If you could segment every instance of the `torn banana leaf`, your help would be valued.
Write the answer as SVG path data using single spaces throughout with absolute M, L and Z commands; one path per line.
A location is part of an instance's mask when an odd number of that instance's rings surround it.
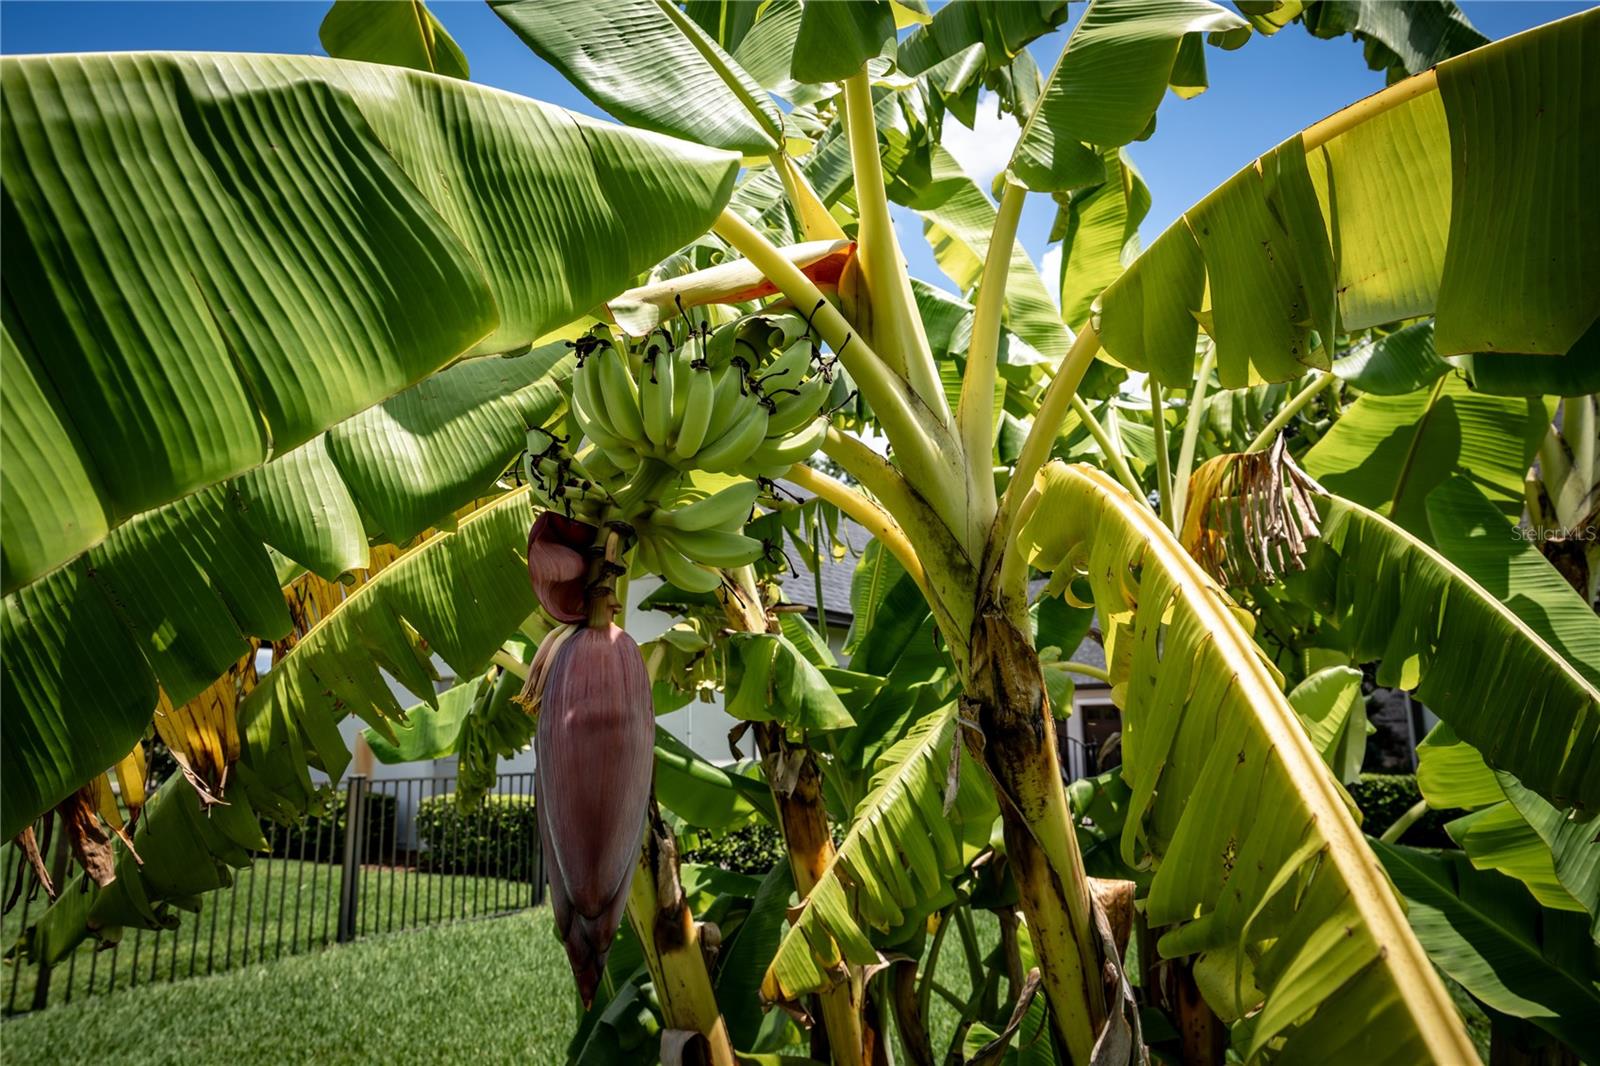
M 1208 1002 L 1226 1018 L 1258 1008 L 1242 1055 L 1270 1054 L 1290 1063 L 1472 1061 L 1474 1052 L 1449 996 L 1407 924 L 1400 904 L 1355 823 L 1350 802 L 1317 752 L 1282 692 L 1280 678 L 1250 636 L 1249 619 L 1198 566 L 1151 510 L 1098 470 L 1055 463 L 1044 468 L 1026 505 L 1018 543 L 1036 567 L 1056 572 L 1053 585 L 1097 606 L 1106 641 L 1115 699 L 1123 715 L 1123 775 L 1131 788 L 1120 845 L 1125 864 L 1153 869 L 1146 914 L 1165 957 L 1203 953 L 1231 979 L 1207 983 Z

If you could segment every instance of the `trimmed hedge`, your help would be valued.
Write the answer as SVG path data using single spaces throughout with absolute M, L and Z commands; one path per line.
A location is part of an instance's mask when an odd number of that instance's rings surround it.
M 271 844 L 273 857 L 330 863 L 342 863 L 345 838 L 347 790 L 341 787 L 328 798 L 328 809 L 325 813 L 308 815 L 302 822 L 287 827 L 262 819 L 262 831 Z M 369 790 L 365 795 L 364 844 L 359 860 L 364 863 L 388 862 L 392 851 L 397 847 L 402 854 L 406 848 L 406 840 L 394 840 L 397 816 L 397 802 L 394 794 Z
M 1363 773 L 1356 784 L 1349 786 L 1349 792 L 1363 814 L 1363 831 L 1377 837 L 1422 798 L 1414 774 L 1387 774 Z M 1403 839 L 1406 844 L 1425 847 L 1452 848 L 1456 847 L 1442 826 L 1464 812 L 1457 810 L 1435 811 L 1430 810 L 1406 832 Z
M 697 833 L 685 841 L 681 861 L 712 866 L 743 874 L 765 875 L 776 863 L 788 861 L 782 837 L 776 828 L 764 822 L 756 822 L 747 826 L 716 835 Z
M 427 869 L 442 872 L 461 872 L 531 881 L 543 878 L 539 835 L 533 798 L 525 795 L 489 795 L 465 813 L 458 809 L 454 792 L 424 799 L 417 807 L 416 823 L 421 852 L 418 864 Z

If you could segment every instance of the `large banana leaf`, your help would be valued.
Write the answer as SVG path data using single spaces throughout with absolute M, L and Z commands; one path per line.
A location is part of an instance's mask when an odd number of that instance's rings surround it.
M 730 192 L 739 161 L 731 154 L 599 123 L 496 90 L 402 68 L 307 57 L 206 54 L 111 54 L 3 59 L 3 309 L 5 390 L 22 410 L 4 436 L 7 501 L 0 550 L 7 594 L 70 560 L 139 513 L 251 469 L 467 353 L 513 350 L 596 305 L 662 256 L 705 230 Z
M 35 953 L 57 961 L 87 936 L 114 937 L 123 926 L 154 928 L 176 923 L 172 908 L 228 882 L 227 868 L 249 866 L 251 852 L 266 848 L 257 821 L 260 814 L 292 821 L 317 803 L 318 790 L 308 774 L 308 764 L 337 779 L 350 757 L 336 726 L 352 710 L 373 722 L 399 716 L 401 710 L 379 670 L 381 666 L 420 697 L 434 702 L 428 655 L 435 651 L 463 677 L 482 672 L 496 649 L 537 606 L 526 577 L 524 551 L 529 518 L 528 489 L 520 489 L 473 513 L 454 533 L 440 533 L 388 565 L 318 617 L 304 619 L 307 628 L 246 697 L 238 710 L 243 749 L 222 803 L 205 806 L 184 774 L 169 778 L 146 805 L 133 839 L 138 859 L 120 842 L 115 843 L 117 878 L 102 889 L 80 874 L 43 915 L 29 939 Z
M 1241 16 L 1207 0 L 1093 0 L 1069 36 L 1061 57 L 1027 119 L 1010 164 L 1012 173 L 1032 190 L 1057 192 L 1096 183 L 1106 178 L 1099 148 L 1117 148 L 1145 134 L 1167 89 L 1183 38 L 1189 34 L 1235 30 L 1248 26 Z
M 493 0 L 491 8 L 517 35 L 597 105 L 627 124 L 750 155 L 759 155 L 777 151 L 783 140 L 783 118 L 760 84 L 675 4 L 658 0 Z
M 1600 12 L 1590 11 L 1467 53 L 1290 139 L 1243 170 L 1177 221 L 1102 296 L 1101 338 L 1109 354 L 1173 387 L 1186 387 L 1193 375 L 1195 334 L 1206 291 L 1221 380 L 1226 388 L 1246 385 L 1251 369 L 1270 380 L 1285 380 L 1322 361 L 1336 321 L 1348 331 L 1434 312 L 1439 353 L 1498 352 L 1563 355 L 1576 346 L 1600 313 L 1600 216 L 1591 209 L 1588 175 L 1600 166 L 1600 94 L 1588 87 L 1600 48 Z M 1508 286 L 1529 299 L 1507 299 Z
M 1363 44 L 1369 68 L 1387 71 L 1391 82 L 1422 71 L 1454 55 L 1489 42 L 1450 0 L 1424 0 L 1412 3 L 1394 3 L 1387 0 L 1276 0 L 1271 11 L 1260 11 L 1268 4 L 1250 4 L 1248 13 L 1253 27 L 1269 36 L 1291 20 L 1301 20 L 1308 31 L 1318 37 L 1331 38 L 1347 33 Z
M 958 781 L 951 780 L 958 725 L 954 703 L 926 716 L 880 758 L 868 792 L 856 808 L 850 828 L 826 871 L 807 897 L 762 980 L 762 997 L 769 1001 L 794 1001 L 804 994 L 832 986 L 842 959 L 853 965 L 873 965 L 879 960 L 870 930 L 891 934 L 951 899 L 950 879 L 989 837 L 997 809 L 978 768 L 962 754 Z
M 1062 320 L 1076 330 L 1089 321 L 1094 300 L 1122 271 L 1136 253 L 1138 228 L 1151 206 L 1150 192 L 1136 168 L 1121 149 L 1104 152 L 1105 181 L 1057 197 L 1059 207 L 1051 235 L 1062 240 L 1060 278 L 1045 280 L 1059 287 Z
M 1592 1022 L 1600 1013 L 1600 950 L 1585 936 L 1578 916 L 1543 910 L 1521 885 L 1497 873 L 1474 869 L 1460 852 L 1437 852 L 1372 842 L 1389 875 L 1409 904 L 1408 917 L 1417 936 L 1440 968 L 1480 1000 L 1499 1011 L 1528 1019 L 1557 1036 L 1586 1060 L 1600 1059 L 1600 1031 Z
M 347 420 L 265 466 L 133 518 L 81 558 L 6 598 L 0 612 L 0 651 L 7 664 L 0 683 L 7 743 L 0 752 L 0 804 L 5 828 L 22 826 L 116 759 L 144 733 L 156 704 L 156 681 L 175 704 L 184 704 L 246 653 L 249 637 L 277 639 L 290 625 L 265 543 L 328 579 L 368 564 L 368 540 L 383 536 L 401 543 L 486 492 L 524 443 L 526 429 L 546 422 L 563 401 L 555 377 L 568 358 L 559 343 L 514 358 L 484 357 L 464 361 Z
M 1596 823 L 1573 819 L 1521 785 L 1512 775 L 1491 771 L 1478 751 L 1460 739 L 1447 724 L 1440 723 L 1418 747 L 1418 786 L 1433 809 L 1462 809 L 1472 812 L 1447 824 L 1446 830 L 1477 868 L 1499 872 L 1523 882 L 1542 906 L 1559 911 L 1588 911 L 1593 938 L 1600 944 L 1600 848 L 1595 847 Z
M 454 533 L 439 534 L 384 569 L 319 623 L 264 677 L 240 708 L 240 727 L 251 776 L 279 802 L 270 808 L 290 818 L 308 802 L 312 787 L 300 760 L 270 760 L 268 754 L 286 745 L 316 748 L 340 743 L 333 725 L 352 712 L 375 726 L 404 714 L 383 674 L 387 673 L 421 700 L 435 701 L 430 656 L 437 654 L 459 678 L 481 674 L 500 645 L 536 607 L 526 573 L 526 537 L 531 518 L 528 487 L 508 493 L 468 517 Z M 251 765 L 251 757 L 283 772 L 270 779 Z
M 971 291 L 981 276 L 996 213 L 996 207 L 945 148 L 934 147 L 932 179 L 908 204 L 924 216 L 924 230 L 939 266 L 963 292 Z M 1071 340 L 1045 282 L 1021 245 L 1014 245 L 1006 285 L 1006 320 L 1008 327 L 1054 364 L 1064 356 Z
M 1285 578 L 1290 594 L 1322 613 L 1321 637 L 1360 662 L 1378 660 L 1378 684 L 1410 689 L 1488 761 L 1559 806 L 1600 807 L 1600 689 L 1549 642 L 1447 558 L 1389 520 L 1353 502 L 1336 497 L 1320 497 L 1317 504 L 1323 529 L 1305 558 L 1306 569 Z M 1593 646 L 1592 639 L 1574 632 L 1580 646 Z
M 1427 539 L 1429 528 L 1426 507 L 1428 495 L 1454 475 L 1468 475 L 1506 516 L 1514 519 L 1524 509 L 1523 486 L 1528 464 L 1550 425 L 1550 411 L 1545 400 L 1490 396 L 1472 392 L 1456 374 L 1442 376 L 1432 388 L 1395 396 L 1373 395 L 1359 397 L 1304 457 L 1305 470 L 1332 492 L 1379 511 L 1409 531 Z
M 1237 1017 L 1259 1004 L 1242 1055 L 1274 1052 L 1287 1062 L 1470 1062 L 1474 1053 L 1449 998 L 1404 919 L 1401 907 L 1355 824 L 1347 800 L 1281 693 L 1281 680 L 1252 640 L 1241 612 L 1187 554 L 1150 509 L 1097 470 L 1056 463 L 1042 471 L 1026 509 L 1018 543 L 1038 566 L 1097 606 L 1123 722 L 1124 777 L 1132 788 L 1122 838 L 1124 862 L 1155 868 L 1145 911 L 1152 929 L 1171 926 L 1158 943 L 1164 956 L 1204 953 L 1225 976 L 1205 989 L 1213 1006 L 1226 1017 Z

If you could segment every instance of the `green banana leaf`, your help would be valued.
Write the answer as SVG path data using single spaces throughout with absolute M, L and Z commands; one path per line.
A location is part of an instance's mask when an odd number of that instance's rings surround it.
M 1431 389 L 1396 396 L 1370 395 L 1358 398 L 1304 456 L 1305 469 L 1331 492 L 1383 513 L 1413 534 L 1426 538 L 1429 534 L 1426 499 L 1451 476 L 1469 476 L 1507 517 L 1515 519 L 1524 508 L 1523 485 L 1528 464 L 1550 424 L 1550 411 L 1544 399 L 1498 397 L 1472 392 L 1461 378 L 1452 374 L 1440 378 Z
M 523 41 L 599 107 L 629 125 L 749 155 L 763 155 L 778 150 L 783 140 L 783 117 L 759 83 L 713 39 L 674 4 L 660 0 L 607 0 L 599 5 L 589 0 L 493 0 L 491 8 Z
M 392 3 L 372 3 L 361 0 L 335 0 L 319 28 L 319 39 L 330 57 L 400 66 L 462 79 L 470 78 L 468 61 L 459 46 L 421 0 L 404 0 Z
M 1446 723 L 1439 724 L 1418 747 L 1418 786 L 1433 809 L 1461 808 L 1473 812 L 1450 822 L 1444 827 L 1477 868 L 1496 871 L 1521 881 L 1543 907 L 1564 911 L 1585 911 L 1590 915 L 1591 935 L 1600 944 L 1600 852 L 1594 845 L 1598 829 L 1593 820 L 1578 820 L 1522 786 L 1512 775 L 1491 771 L 1478 751 L 1458 737 Z
M 435 705 L 430 655 L 438 655 L 460 678 L 482 674 L 496 650 L 537 607 L 526 573 L 525 545 L 532 514 L 528 487 L 509 492 L 464 520 L 455 532 L 439 534 L 388 566 L 354 592 L 295 644 L 240 705 L 239 723 L 247 760 L 266 762 L 269 754 L 286 743 L 325 754 L 331 745 L 343 749 L 333 726 L 351 712 L 381 730 L 404 713 L 379 668 L 421 699 Z M 308 801 L 312 789 L 302 764 L 278 761 L 276 777 L 253 771 L 261 785 L 277 800 L 283 817 L 293 817 Z
M 134 516 L 260 465 L 466 354 L 514 351 L 614 294 L 660 257 L 704 231 L 729 195 L 739 161 L 730 154 L 600 123 L 496 90 L 407 69 L 309 57 L 156 53 L 7 57 L 0 64 L 5 101 L 3 310 L 5 387 L 30 412 L 4 435 L 8 503 L 0 546 L 4 591 L 8 594 L 72 559 Z
M 1093 0 L 1074 28 L 1024 127 L 1008 168 L 1015 177 L 1033 191 L 1059 192 L 1101 182 L 1107 177 L 1099 149 L 1122 147 L 1145 134 L 1170 82 L 1182 39 L 1190 34 L 1236 30 L 1248 26 L 1242 17 L 1208 0 Z
M 767 1001 L 790 1001 L 829 986 L 841 961 L 864 966 L 879 962 L 870 930 L 893 936 L 954 898 L 949 880 L 987 843 L 998 809 L 979 768 L 958 749 L 956 705 L 950 704 L 924 718 L 878 760 L 870 789 L 855 810 L 850 828 L 826 871 L 806 898 L 761 981 L 761 994 Z
M 827 731 L 846 729 L 856 723 L 820 671 L 782 634 L 733 633 L 728 638 L 727 713 L 745 721 L 778 721 L 792 729 Z
M 363 734 L 377 761 L 389 765 L 444 758 L 455 754 L 463 724 L 476 702 L 478 678 L 456 685 L 437 696 L 436 705 L 420 703 L 405 710 L 405 721 L 391 724 L 392 740 L 369 726 Z
M 1324 365 L 1334 324 L 1351 331 L 1434 312 L 1438 354 L 1502 352 L 1561 356 L 1577 346 L 1600 312 L 1600 261 L 1589 252 L 1600 240 L 1600 216 L 1587 207 L 1591 191 L 1582 175 L 1600 166 L 1595 93 L 1574 92 L 1589 54 L 1600 47 L 1600 12 L 1589 11 L 1449 59 L 1403 91 L 1395 89 L 1377 104 L 1365 101 L 1289 140 L 1240 172 L 1166 231 L 1102 296 L 1101 340 L 1112 357 L 1173 387 L 1186 387 L 1194 374 L 1196 323 L 1206 289 L 1221 381 L 1228 388 L 1246 385 L 1251 369 L 1271 381 L 1298 376 L 1303 366 Z M 1510 276 L 1528 299 L 1506 300 L 1504 284 Z
M 914 30 L 899 45 L 896 64 L 904 74 L 918 75 L 979 45 L 983 45 L 986 65 L 991 69 L 999 69 L 1005 66 L 1030 43 L 1057 28 L 1069 15 L 1068 4 L 1063 1 L 1021 4 L 997 4 L 979 0 L 951 0 L 935 11 L 929 23 Z
M 1474 869 L 1462 853 L 1432 851 L 1370 841 L 1396 888 L 1407 900 L 1409 922 L 1436 965 L 1476 997 L 1496 1010 L 1530 1020 L 1558 1037 L 1586 1060 L 1600 1059 L 1600 1034 L 1592 1023 L 1600 1013 L 1600 950 L 1586 935 L 1578 916 L 1542 909 L 1521 884 L 1498 873 Z
M 969 292 L 980 279 L 996 214 L 995 206 L 942 145 L 932 149 L 932 179 L 904 203 L 923 215 L 924 231 L 940 268 L 964 292 Z M 1047 287 L 1025 250 L 1018 244 L 1013 247 L 1006 288 L 1006 322 L 1011 330 L 1044 356 L 1054 366 L 1065 355 L 1071 339 Z
M 1138 227 L 1150 209 L 1151 195 L 1136 167 L 1121 149 L 1104 152 L 1105 181 L 1057 195 L 1058 210 L 1050 237 L 1062 239 L 1060 278 L 1045 280 L 1059 285 L 1062 320 L 1077 331 L 1089 320 L 1094 301 L 1138 253 Z
M 797 81 L 807 83 L 840 81 L 861 72 L 869 59 L 895 56 L 897 30 L 894 12 L 888 0 L 857 0 L 852 3 L 807 3 L 803 5 L 791 63 L 791 76 Z
M 1332 372 L 1366 394 L 1400 397 L 1430 386 L 1451 369 L 1450 364 L 1436 355 L 1432 344 L 1433 324 L 1430 320 L 1409 325 L 1384 335 L 1369 337 L 1352 346 L 1345 355 L 1333 362 Z
M 1150 509 L 1097 469 L 1048 464 L 1023 515 L 1018 545 L 1038 568 L 1056 572 L 1058 586 L 1077 573 L 1097 610 L 1123 718 L 1123 777 L 1131 788 L 1121 840 L 1123 863 L 1155 870 L 1146 902 L 1147 918 L 1167 958 L 1204 952 L 1233 971 L 1234 979 L 1208 989 L 1215 1010 L 1233 1018 L 1260 1004 L 1240 1053 L 1247 1060 L 1267 1050 L 1290 1062 L 1365 1062 L 1469 1061 L 1474 1052 L 1447 996 L 1353 820 L 1351 805 L 1284 698 L 1280 678 L 1250 637 L 1247 616 L 1204 574 Z
M 1348 666 L 1330 666 L 1310 675 L 1287 694 L 1288 701 L 1302 722 L 1313 745 L 1340 783 L 1348 786 L 1359 779 L 1365 754 L 1367 736 L 1375 730 L 1367 719 L 1365 701 L 1361 691 L 1362 673 Z
M 1377 660 L 1379 685 L 1409 689 L 1497 769 L 1505 770 L 1556 805 L 1600 809 L 1600 689 L 1538 633 L 1446 557 L 1388 519 L 1340 497 L 1318 498 L 1322 535 L 1310 545 L 1303 571 L 1285 576 L 1289 594 L 1322 614 L 1321 638 L 1361 662 Z
M 88 936 L 115 938 L 122 927 L 158 928 L 175 923 L 174 906 L 229 882 L 227 869 L 249 865 L 252 852 L 266 848 L 257 820 L 264 816 L 293 822 L 315 806 L 322 791 L 310 780 L 308 765 L 338 779 L 350 757 L 336 726 L 352 710 L 375 723 L 399 717 L 400 710 L 379 669 L 380 665 L 419 696 L 435 703 L 427 656 L 435 651 L 463 677 L 481 673 L 496 649 L 537 606 L 525 575 L 524 549 L 529 517 L 527 488 L 507 494 L 466 519 L 455 532 L 440 533 L 384 568 L 320 619 L 269 670 L 239 706 L 242 759 L 235 765 L 222 803 L 206 807 L 183 774 L 162 783 L 145 807 L 133 837 L 138 859 L 118 840 L 113 845 L 118 878 L 102 889 L 80 874 L 42 915 L 28 942 L 35 956 L 55 962 Z
M 1409 74 L 1417 74 L 1450 57 L 1489 42 L 1450 0 L 1431 0 L 1425 3 L 1399 4 L 1378 0 L 1270 0 L 1265 4 L 1250 4 L 1247 15 L 1255 29 L 1269 36 L 1290 21 L 1300 21 L 1315 37 L 1330 38 L 1348 34 L 1363 45 L 1369 68 L 1387 72 L 1391 84 Z M 1272 7 L 1272 11 L 1258 12 L 1260 7 Z
M 8 667 L 0 679 L 8 743 L 0 754 L 0 800 L 6 827 L 22 825 L 127 752 L 146 729 L 156 702 L 155 682 L 180 706 L 245 655 L 248 637 L 278 639 L 290 625 L 265 543 L 329 580 L 368 564 L 368 539 L 405 541 L 486 492 L 524 443 L 527 428 L 546 423 L 563 402 L 556 378 L 570 365 L 565 346 L 556 343 L 513 358 L 485 357 L 466 360 L 347 420 L 263 467 L 136 517 L 116 529 L 82 558 L 6 598 L 0 609 L 0 648 Z
M 655 794 L 658 801 L 689 825 L 712 830 L 724 830 L 748 824 L 758 816 L 775 821 L 770 792 L 764 784 L 739 773 L 716 766 L 696 753 L 676 737 L 657 725 L 655 745 Z

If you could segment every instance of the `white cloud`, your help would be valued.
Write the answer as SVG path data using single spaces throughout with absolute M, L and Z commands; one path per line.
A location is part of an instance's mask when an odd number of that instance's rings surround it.
M 1014 117 L 1000 114 L 998 95 L 985 91 L 980 98 L 976 113 L 975 128 L 969 129 L 947 113 L 943 129 L 943 145 L 960 163 L 966 172 L 988 194 L 994 179 L 1006 167 L 1021 130 Z
M 1038 265 L 1039 271 L 1051 299 L 1060 310 L 1060 293 L 1059 282 L 1063 244 L 1058 243 L 1048 247 L 1041 257 Z

